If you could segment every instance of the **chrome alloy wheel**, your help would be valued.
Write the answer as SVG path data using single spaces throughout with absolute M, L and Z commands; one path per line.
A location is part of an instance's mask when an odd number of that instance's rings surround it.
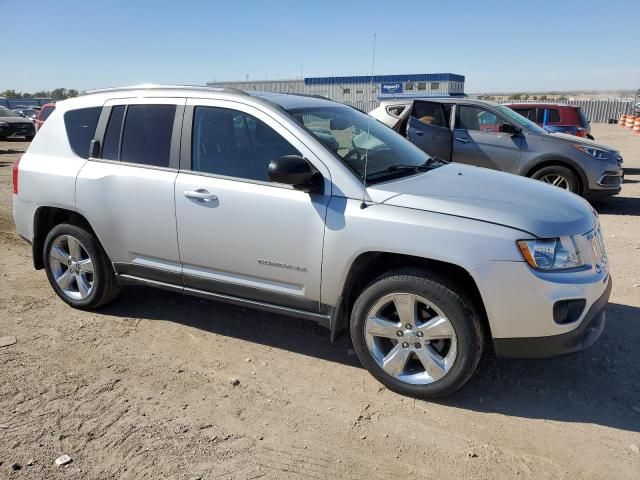
M 367 314 L 365 326 L 365 339 L 369 351 L 376 362 L 386 373 L 403 382 L 411 384 L 430 384 L 444 377 L 452 367 L 457 357 L 457 338 L 452 324 L 438 307 L 420 296 L 406 293 L 394 293 L 385 296 L 376 302 Z
M 72 236 L 68 235 L 61 235 L 53 241 L 49 254 L 49 260 L 51 271 L 56 282 L 64 294 L 71 299 L 76 301 L 86 299 L 92 292 L 94 285 L 94 269 L 93 262 L 88 254 L 86 249 L 79 240 Z
M 568 180 L 563 176 L 559 174 L 555 173 L 549 173 L 539 178 L 540 181 L 551 184 L 552 185 L 566 190 L 570 190 L 570 185 Z

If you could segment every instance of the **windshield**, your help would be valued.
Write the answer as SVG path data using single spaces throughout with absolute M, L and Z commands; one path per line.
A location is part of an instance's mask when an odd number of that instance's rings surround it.
M 442 164 L 432 159 L 428 155 L 388 127 L 371 117 L 355 109 L 344 106 L 289 109 L 288 113 L 308 130 L 361 178 L 364 174 L 365 158 L 367 162 L 367 183 L 375 183 L 417 173 L 420 167 L 436 167 Z
M 20 117 L 18 114 L 4 107 L 0 107 L 0 117 L 6 118 L 7 117 Z
M 510 120 L 515 123 L 519 126 L 524 128 L 531 132 L 536 133 L 543 134 L 548 132 L 539 126 L 525 117 L 519 114 L 510 108 L 503 105 L 495 104 L 492 106 L 496 109 Z

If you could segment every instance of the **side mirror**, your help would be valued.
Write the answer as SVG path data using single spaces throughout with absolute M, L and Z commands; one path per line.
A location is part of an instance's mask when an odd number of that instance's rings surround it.
M 295 189 L 307 192 L 314 192 L 321 191 L 323 184 L 322 175 L 314 169 L 310 163 L 305 159 L 296 155 L 287 155 L 271 161 L 268 168 L 268 175 L 271 181 L 293 186 Z
M 89 154 L 89 158 L 100 158 L 101 152 L 101 148 L 100 141 L 96 139 L 92 139 L 90 143 Z
M 499 127 L 499 132 L 504 133 L 515 135 L 520 133 L 521 129 L 509 123 L 501 123 Z

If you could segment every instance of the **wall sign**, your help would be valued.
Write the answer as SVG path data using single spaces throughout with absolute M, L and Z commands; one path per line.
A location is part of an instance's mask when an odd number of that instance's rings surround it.
M 393 94 L 402 93 L 403 91 L 403 86 L 401 82 L 398 82 L 394 83 L 385 83 L 381 84 L 381 93 L 384 94 Z

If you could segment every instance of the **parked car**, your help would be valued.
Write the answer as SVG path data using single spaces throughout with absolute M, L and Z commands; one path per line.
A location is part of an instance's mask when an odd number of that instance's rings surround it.
M 589 121 L 580 107 L 562 104 L 535 104 L 531 103 L 521 104 L 512 103 L 505 105 L 542 127 L 549 132 L 556 132 L 565 133 L 593 140 L 595 139 L 591 134 L 591 126 Z
M 0 140 L 4 140 L 11 137 L 24 137 L 26 140 L 31 141 L 35 134 L 34 122 L 5 107 L 0 106 Z
M 506 106 L 485 101 L 449 98 L 433 99 L 396 99 L 386 100 L 370 114 L 390 127 L 403 134 L 412 142 L 429 154 L 446 160 L 499 170 L 541 180 L 590 199 L 620 193 L 623 174 L 623 159 L 619 152 L 610 147 L 570 135 L 558 133 L 551 134 L 534 123 Z
M 55 108 L 55 103 L 49 103 L 44 105 L 43 105 L 38 114 L 35 120 L 36 131 L 42 127 L 42 125 L 53 111 Z
M 351 107 L 315 97 L 190 87 L 143 87 L 104 90 L 61 102 L 13 170 L 13 210 L 17 233 L 31 243 L 35 269 L 44 269 L 55 293 L 73 308 L 94 309 L 113 301 L 124 285 L 145 285 L 316 321 L 330 329 L 332 338 L 348 328 L 359 360 L 379 381 L 396 392 L 425 398 L 446 395 L 461 387 L 473 374 L 488 338 L 499 356 L 546 357 L 578 351 L 592 345 L 603 332 L 611 282 L 597 214 L 583 198 L 542 183 L 496 171 L 437 161 L 379 122 Z M 247 321 L 257 338 L 265 327 L 250 317 Z
M 31 120 L 34 121 L 37 116 L 39 112 L 37 110 L 29 108 L 21 109 L 15 109 L 11 109 L 20 116 Z

